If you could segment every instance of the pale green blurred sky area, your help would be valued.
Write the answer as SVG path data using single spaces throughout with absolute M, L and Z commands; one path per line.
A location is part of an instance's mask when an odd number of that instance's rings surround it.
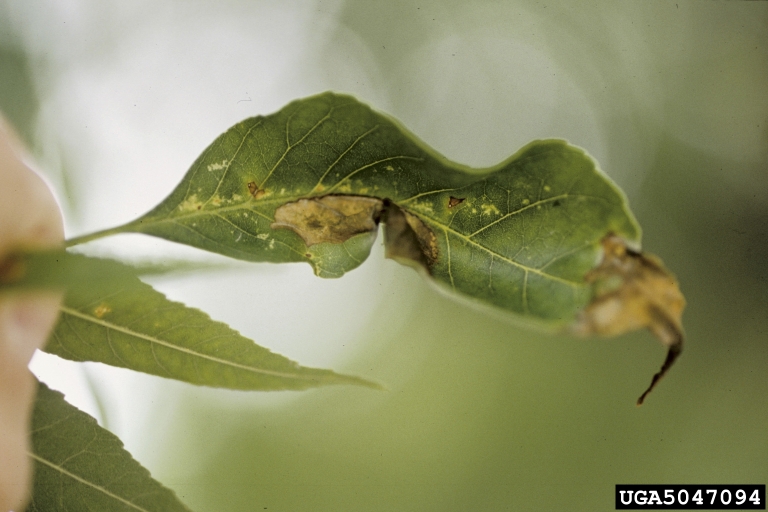
M 327 90 L 345 91 L 392 115 L 439 152 L 466 165 L 487 166 L 503 160 L 533 138 L 560 137 L 586 148 L 626 193 L 644 231 L 644 249 L 659 255 L 678 277 L 689 304 L 684 317 L 688 345 L 680 360 L 641 409 L 633 404 L 663 360 L 664 351 L 646 331 L 609 340 L 545 336 L 437 293 L 411 270 L 383 259 L 380 247 L 361 268 L 334 282 L 314 278 L 308 265 L 253 265 L 230 272 L 157 283 L 173 298 L 201 308 L 261 344 L 303 363 L 358 374 L 386 384 L 385 392 L 343 387 L 267 395 L 205 389 L 94 365 L 83 367 L 48 356 L 35 359 L 36 373 L 119 435 L 137 458 L 196 511 L 466 511 L 613 510 L 615 483 L 768 483 L 768 1 L 618 1 L 587 2 L 437 1 L 170 1 L 0 0 L 0 108 L 25 136 L 66 211 L 68 236 L 125 223 L 148 210 L 169 193 L 195 158 L 219 133 L 245 117 L 273 112 L 293 99 Z M 94 252 L 199 257 L 197 252 L 134 234 L 92 244 Z

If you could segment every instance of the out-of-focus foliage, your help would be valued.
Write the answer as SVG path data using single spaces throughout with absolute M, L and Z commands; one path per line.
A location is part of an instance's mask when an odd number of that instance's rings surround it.
M 33 66 L 30 55 L 25 50 L 8 15 L 9 10 L 8 6 L 0 5 L 0 112 L 12 125 L 25 142 L 30 145 L 35 144 L 34 127 L 39 107 L 39 99 L 33 74 Z

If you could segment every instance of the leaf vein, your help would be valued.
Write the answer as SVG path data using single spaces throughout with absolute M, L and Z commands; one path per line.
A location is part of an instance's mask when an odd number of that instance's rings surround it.
M 286 149 L 281 156 L 273 166 L 258 188 L 263 190 L 266 183 L 276 169 L 292 149 L 301 143 L 323 123 L 330 118 L 334 108 L 331 108 L 325 116 L 323 117 L 298 140 L 294 143 L 290 144 L 288 132 L 289 130 L 289 125 L 290 117 L 286 125 L 286 142 L 287 146 Z
M 328 167 L 324 173 L 320 178 L 317 183 L 309 193 L 311 194 L 318 190 L 322 183 L 325 178 L 341 159 L 350 151 L 354 148 L 357 143 L 370 134 L 377 130 L 381 125 L 376 125 L 369 130 L 358 137 L 346 150 L 342 152 L 336 160 Z
M 372 162 L 354 170 L 330 188 L 327 192 L 328 194 L 356 174 L 366 169 L 384 162 L 402 159 L 405 160 L 422 161 L 425 159 L 418 157 L 413 157 L 405 155 L 395 156 L 389 157 Z
M 73 479 L 82 484 L 90 487 L 122 503 L 131 508 L 144 512 L 150 512 L 150 511 L 142 507 L 111 492 L 105 488 L 89 481 L 75 474 L 68 471 L 62 467 L 41 457 L 34 453 L 27 452 L 29 456 L 40 463 L 49 467 L 57 471 L 63 475 Z
M 318 376 L 306 376 L 280 371 L 258 368 L 238 363 L 199 352 L 160 339 L 148 334 L 137 332 L 101 319 L 96 318 L 82 313 L 74 309 L 62 306 L 61 311 L 68 315 L 88 321 L 101 326 L 109 330 L 120 332 L 138 339 L 184 353 L 188 355 L 212 362 L 238 369 L 255 373 L 285 378 L 289 378 L 303 380 L 318 380 Z
M 219 179 L 216 187 L 214 191 L 206 201 L 203 206 L 207 205 L 217 194 L 228 173 L 244 144 L 246 139 L 250 136 L 251 132 L 262 124 L 263 119 L 259 119 L 258 122 L 249 128 L 242 138 L 238 147 L 230 159 L 222 175 Z M 188 187 L 187 193 L 188 195 L 190 189 Z M 190 180 L 190 185 L 191 187 L 192 180 Z
M 567 194 L 561 194 L 561 195 L 541 200 L 536 201 L 530 204 L 516 210 L 508 213 L 467 236 L 473 237 L 494 225 L 507 219 L 517 214 L 534 207 L 546 203 L 555 201 L 561 199 L 565 199 L 569 197 L 580 197 L 575 195 L 571 196 Z
M 472 240 L 468 236 L 440 223 L 436 219 L 423 215 L 421 216 L 445 231 L 450 263 L 450 254 L 449 233 L 486 252 L 497 257 L 501 260 L 519 268 L 525 271 L 534 273 L 543 277 L 549 279 L 563 283 L 573 287 L 582 286 L 582 283 L 572 281 L 555 276 L 542 271 L 536 268 L 528 266 L 508 258 L 499 253 Z M 451 282 L 453 286 L 453 279 L 451 275 Z

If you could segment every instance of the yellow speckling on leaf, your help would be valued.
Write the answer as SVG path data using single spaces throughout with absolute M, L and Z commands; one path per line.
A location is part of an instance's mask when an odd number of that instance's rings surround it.
M 426 214 L 430 214 L 434 213 L 433 207 L 431 203 L 423 202 L 424 203 L 419 202 L 413 204 L 412 208 L 418 211 L 422 212 Z
M 267 240 L 269 237 L 269 235 L 265 233 L 261 233 L 261 234 L 256 235 L 256 239 L 257 238 L 261 240 Z
M 500 214 L 500 212 L 496 206 L 492 204 L 485 204 L 481 205 L 483 215 L 496 215 Z
M 206 169 L 210 172 L 212 171 L 225 169 L 227 168 L 229 164 L 228 160 L 224 160 L 218 163 L 209 164 Z
M 185 199 L 179 206 L 179 210 L 183 212 L 194 211 L 201 209 L 203 203 L 199 200 L 196 194 L 193 194 Z
M 529 205 L 530 204 L 530 200 L 529 199 L 526 199 L 522 200 L 522 205 L 525 206 Z
M 102 303 L 94 309 L 93 313 L 97 318 L 101 318 L 112 311 L 110 307 L 104 303 Z

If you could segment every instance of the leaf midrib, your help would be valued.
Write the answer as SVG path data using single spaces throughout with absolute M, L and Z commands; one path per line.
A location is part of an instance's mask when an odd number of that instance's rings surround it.
M 202 353 L 164 341 L 153 336 L 138 332 L 132 330 L 91 316 L 63 305 L 61 308 L 62 313 L 67 314 L 122 333 L 142 339 L 150 343 L 154 343 L 161 346 L 213 362 L 254 373 L 290 379 L 294 379 L 312 381 L 321 381 L 327 379 L 317 376 L 306 376 L 302 375 L 257 368 L 250 366 L 244 365 Z
M 113 493 L 106 489 L 64 469 L 64 468 L 33 453 L 27 452 L 28 455 L 33 459 L 53 469 L 58 472 L 94 489 L 136 510 L 143 512 L 152 512 L 147 509 L 141 507 Z
M 404 208 L 412 214 L 422 218 L 435 225 L 447 233 L 448 232 L 464 240 L 468 243 L 483 250 L 505 262 L 517 267 L 527 272 L 531 272 L 545 278 L 560 282 L 572 287 L 582 286 L 583 283 L 567 280 L 528 266 L 510 259 L 470 239 L 478 232 L 466 236 L 438 220 L 419 211 Z M 280 198 L 260 200 L 258 204 L 249 208 L 247 202 L 241 203 L 227 207 L 220 207 L 213 210 L 202 210 L 183 215 L 155 219 L 151 219 L 151 224 L 158 224 L 170 222 L 175 223 L 192 218 L 207 216 L 219 216 L 223 213 L 243 210 L 257 214 L 268 220 L 273 220 L 259 210 L 257 206 L 275 203 L 284 204 L 304 198 L 306 196 L 298 196 L 291 198 Z M 576 197 L 573 195 L 566 194 L 536 202 L 509 214 L 484 227 L 480 231 L 484 230 L 491 225 L 514 214 L 545 202 L 566 197 Z M 139 226 L 144 222 L 138 221 Z
M 521 263 L 515 261 L 490 249 L 471 239 L 471 235 L 465 235 L 457 231 L 451 227 L 429 216 L 420 213 L 408 212 L 420 216 L 429 223 L 433 224 L 443 231 L 447 237 L 449 232 L 453 235 L 505 262 L 519 268 L 527 273 L 530 272 L 541 276 L 541 277 L 562 283 L 572 287 L 578 287 L 583 286 L 583 283 L 572 281 L 559 277 L 553 275 L 536 268 L 527 266 Z M 450 253 L 450 247 L 448 249 Z

